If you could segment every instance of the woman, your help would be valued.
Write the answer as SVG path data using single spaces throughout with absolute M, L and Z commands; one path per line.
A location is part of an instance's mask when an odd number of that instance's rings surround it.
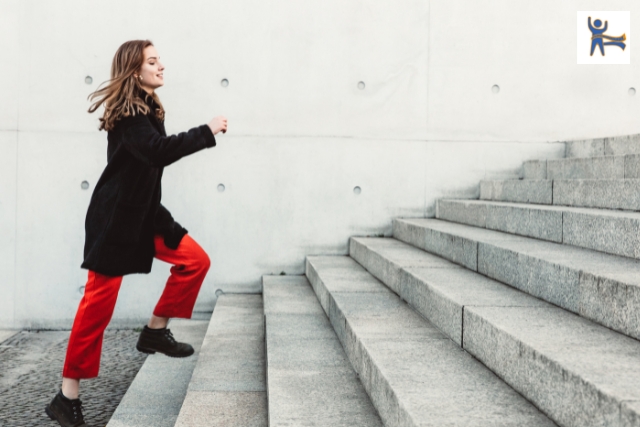
M 113 59 L 109 84 L 89 96 L 101 98 L 88 109 L 91 114 L 103 103 L 105 108 L 99 129 L 108 131 L 107 165 L 94 189 L 85 220 L 86 234 L 82 267 L 89 270 L 84 293 L 74 320 L 65 359 L 61 389 L 44 409 L 50 418 L 59 422 L 61 426 L 85 426 L 79 397 L 79 380 L 98 376 L 103 334 L 112 316 L 123 275 L 137 273 L 149 274 L 154 257 L 173 264 L 170 277 L 148 323 L 140 334 L 137 345 L 139 351 L 150 354 L 158 352 L 173 357 L 186 357 L 194 353 L 191 345 L 176 341 L 167 327 L 169 317 L 190 318 L 199 290 L 210 265 L 209 257 L 161 203 L 161 180 L 164 168 L 183 157 L 216 145 L 214 134 L 227 131 L 227 120 L 220 115 L 209 122 L 176 135 L 166 136 L 164 125 L 164 109 L 154 89 L 163 86 L 163 67 L 151 40 L 132 40 L 121 45 Z

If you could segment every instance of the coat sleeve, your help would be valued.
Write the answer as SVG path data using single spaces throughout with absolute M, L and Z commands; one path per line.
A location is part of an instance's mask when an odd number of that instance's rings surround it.
M 172 249 L 176 249 L 178 246 L 183 236 L 188 233 L 188 230 L 183 227 L 176 221 L 173 218 L 169 211 L 161 204 L 160 204 L 157 210 L 154 220 L 154 232 L 162 235 L 166 246 Z
M 215 138 L 209 126 L 205 124 L 175 135 L 163 136 L 155 129 L 146 115 L 139 114 L 122 118 L 120 124 L 123 128 L 123 135 L 122 142 L 125 148 L 137 158 L 146 164 L 153 167 L 163 167 L 169 165 L 183 157 L 194 153 L 202 149 L 209 148 L 216 145 Z

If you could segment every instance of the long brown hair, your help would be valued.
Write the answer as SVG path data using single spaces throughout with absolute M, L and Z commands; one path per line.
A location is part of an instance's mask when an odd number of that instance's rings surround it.
M 99 130 L 111 130 L 118 119 L 139 113 L 147 115 L 151 109 L 138 95 L 142 89 L 139 80 L 135 78 L 134 73 L 138 71 L 144 62 L 144 48 L 154 44 L 149 40 L 132 40 L 124 43 L 119 47 L 113 59 L 111 69 L 111 77 L 106 86 L 90 94 L 88 99 L 100 98 L 89 108 L 88 113 L 94 113 L 103 103 L 105 108 L 103 117 L 99 118 L 100 122 Z M 155 91 L 151 96 L 159 108 L 156 109 L 155 114 L 160 121 L 164 120 L 164 109 Z

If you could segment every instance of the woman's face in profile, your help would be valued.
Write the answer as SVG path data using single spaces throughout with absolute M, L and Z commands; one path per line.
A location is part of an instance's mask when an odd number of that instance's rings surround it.
M 159 60 L 159 56 L 154 46 L 150 45 L 145 48 L 143 52 L 144 54 L 144 60 L 140 72 L 140 76 L 142 76 L 142 80 L 140 80 L 140 84 L 149 92 L 151 92 L 158 87 L 163 86 L 164 82 L 163 77 L 163 73 L 164 67 Z

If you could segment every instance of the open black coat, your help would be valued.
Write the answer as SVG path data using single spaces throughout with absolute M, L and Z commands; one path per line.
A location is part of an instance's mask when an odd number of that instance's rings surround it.
M 140 91 L 139 96 L 151 107 L 149 113 L 121 118 L 108 133 L 107 164 L 93 191 L 85 221 L 85 233 L 84 260 L 80 267 L 109 276 L 121 276 L 126 274 L 150 272 L 155 253 L 154 234 L 161 234 L 166 245 L 174 250 L 188 231 L 174 220 L 171 214 L 161 203 L 161 180 L 164 168 L 185 156 L 216 145 L 215 138 L 209 126 L 205 124 L 175 135 L 167 136 L 162 122 L 155 118 L 156 105 L 151 96 L 146 96 L 146 91 Z

